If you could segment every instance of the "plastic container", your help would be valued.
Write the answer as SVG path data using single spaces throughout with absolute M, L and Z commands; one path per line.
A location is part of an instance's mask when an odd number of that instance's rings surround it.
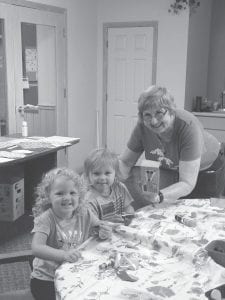
M 28 128 L 27 123 L 28 122 L 24 121 L 22 123 L 22 135 L 23 137 L 27 137 L 28 135 Z
M 175 215 L 175 220 L 189 227 L 196 227 L 197 224 L 195 219 L 188 218 L 178 214 Z
M 202 97 L 201 96 L 197 96 L 196 98 L 195 109 L 196 112 L 201 112 L 202 106 Z
M 208 254 L 215 262 L 224 267 L 225 267 L 225 240 L 215 240 L 211 242 L 204 248 L 207 250 Z

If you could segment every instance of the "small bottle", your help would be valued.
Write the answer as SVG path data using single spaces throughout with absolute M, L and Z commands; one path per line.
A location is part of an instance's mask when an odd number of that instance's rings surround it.
M 189 218 L 184 217 L 181 215 L 176 214 L 175 216 L 175 220 L 178 221 L 178 222 L 183 224 L 189 227 L 196 227 L 197 223 L 196 225 L 196 220 Z
M 28 135 L 28 128 L 27 123 L 28 122 L 24 121 L 22 123 L 22 135 L 23 137 L 27 137 Z
M 201 96 L 197 96 L 196 99 L 195 111 L 197 112 L 201 112 L 202 106 L 202 97 Z

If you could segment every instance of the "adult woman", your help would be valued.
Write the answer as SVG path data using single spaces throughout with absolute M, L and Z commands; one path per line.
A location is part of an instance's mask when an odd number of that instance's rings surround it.
M 205 131 L 196 117 L 191 113 L 184 110 L 180 110 L 176 109 L 172 95 L 168 92 L 166 88 L 157 86 L 151 86 L 141 94 L 138 101 L 138 110 L 139 120 L 134 129 L 128 142 L 127 147 L 120 157 L 121 163 L 121 172 L 127 174 L 144 151 L 146 159 L 157 160 L 162 160 L 162 167 L 170 169 L 177 170 L 179 175 L 178 181 L 162 189 L 154 201 L 162 201 L 163 197 L 168 203 L 190 194 L 193 190 L 197 181 L 199 170 L 207 170 L 217 160 L 220 149 L 220 144 L 215 137 Z

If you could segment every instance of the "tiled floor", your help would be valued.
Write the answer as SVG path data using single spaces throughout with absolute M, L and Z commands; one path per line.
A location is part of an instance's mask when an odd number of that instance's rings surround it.
M 30 267 L 28 262 L 17 262 L 19 263 L 5 264 L 0 266 L 0 294 L 6 292 L 18 290 L 23 290 L 29 288 L 30 274 Z M 1 299 L 1 295 L 0 295 L 0 299 Z
M 30 249 L 31 241 L 31 236 L 30 232 L 32 228 L 33 224 L 33 218 L 27 215 L 25 215 L 16 221 L 11 223 L 7 222 L 0 222 L 0 254 L 20 250 Z M 30 267 L 28 262 L 19 262 L 16 263 L 0 265 L 0 293 L 6 292 L 12 290 L 20 290 L 25 288 L 29 286 L 30 271 Z

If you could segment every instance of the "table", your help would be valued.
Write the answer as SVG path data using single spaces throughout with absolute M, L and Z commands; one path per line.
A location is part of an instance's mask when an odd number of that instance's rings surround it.
M 41 179 L 42 175 L 51 169 L 57 166 L 57 152 L 79 142 L 79 138 L 64 137 L 60 136 L 42 137 L 37 137 L 39 136 L 23 138 L 17 135 L 13 137 L 0 137 L 0 182 L 4 182 L 8 180 L 8 178 L 15 177 L 24 178 L 24 185 L 25 211 L 31 211 L 33 199 L 34 189 Z
M 210 258 L 204 248 L 209 242 L 215 239 L 225 239 L 225 217 L 224 200 L 210 199 L 187 199 L 179 200 L 179 204 L 170 205 L 162 204 L 155 207 L 148 206 L 138 211 L 130 226 L 120 225 L 114 228 L 114 232 L 111 240 L 102 242 L 94 240 L 90 241 L 82 252 L 83 259 L 75 263 L 64 263 L 56 269 L 55 284 L 58 299 L 69 300 L 77 299 L 90 300 L 136 299 L 149 300 L 175 299 L 192 300 L 207 299 L 204 294 L 208 290 L 225 282 L 225 269 Z M 109 267 L 105 270 L 100 270 L 98 266 L 116 256 L 125 257 L 123 264 L 130 264 L 130 269 L 127 273 L 136 277 L 137 281 L 124 281 L 118 277 L 114 268 Z M 178 213 L 191 217 L 197 221 L 197 227 L 188 227 L 176 221 L 174 216 Z M 223 207 L 214 206 L 221 202 Z

